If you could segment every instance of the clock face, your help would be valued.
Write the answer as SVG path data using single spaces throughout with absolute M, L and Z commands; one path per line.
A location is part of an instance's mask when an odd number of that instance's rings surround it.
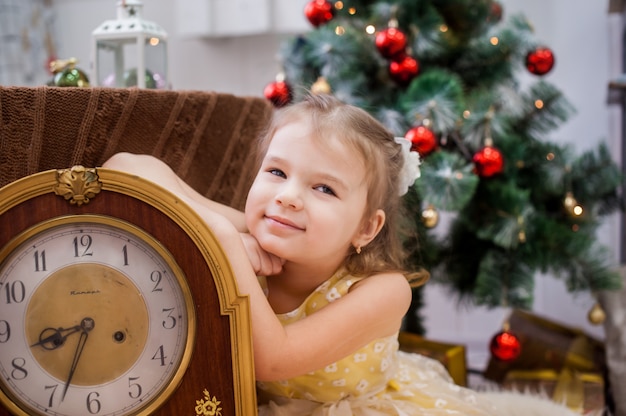
M 171 395 L 181 380 L 191 355 L 195 326 L 192 296 L 182 272 L 169 252 L 148 234 L 124 221 L 103 215 L 72 215 L 45 221 L 19 235 L 0 254 L 5 259 L 0 266 L 0 392 L 20 407 L 14 411 L 26 414 L 51 415 L 127 415 L 153 411 Z

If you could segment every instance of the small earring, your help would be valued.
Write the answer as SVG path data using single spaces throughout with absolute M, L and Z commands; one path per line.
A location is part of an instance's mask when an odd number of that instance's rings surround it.
M 360 245 L 355 248 L 357 249 L 355 249 L 357 254 L 361 254 L 362 249 Z

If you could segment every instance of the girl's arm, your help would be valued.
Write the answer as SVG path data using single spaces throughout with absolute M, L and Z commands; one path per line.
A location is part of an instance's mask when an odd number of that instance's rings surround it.
M 149 155 L 145 155 L 126 153 L 118 153 L 113 156 L 103 164 L 103 167 L 124 171 L 147 179 L 169 190 L 182 199 L 195 210 L 200 206 L 204 206 L 218 213 L 228 219 L 241 232 L 247 232 L 244 216 L 242 212 L 204 197 L 179 178 L 169 166 L 159 159 Z

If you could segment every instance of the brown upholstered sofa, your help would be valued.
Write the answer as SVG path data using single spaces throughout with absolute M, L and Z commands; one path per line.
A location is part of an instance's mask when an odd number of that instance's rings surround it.
M 0 87 L 0 187 L 19 178 L 44 170 L 66 168 L 79 164 L 88 167 L 97 167 L 113 154 L 122 151 L 154 155 L 166 162 L 177 174 L 203 195 L 238 208 L 243 208 L 247 189 L 253 176 L 253 143 L 273 110 L 270 102 L 261 97 L 242 97 L 222 93 L 195 91 L 163 91 L 139 89 L 29 87 Z

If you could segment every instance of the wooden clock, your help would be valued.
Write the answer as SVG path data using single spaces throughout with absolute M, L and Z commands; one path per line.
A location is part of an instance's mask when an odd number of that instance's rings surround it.
M 167 415 L 248 416 L 257 414 L 248 299 L 239 295 L 228 262 L 213 234 L 190 208 L 166 190 L 146 180 L 115 170 L 76 166 L 70 169 L 47 171 L 27 177 L 0 188 L 0 415 Z

